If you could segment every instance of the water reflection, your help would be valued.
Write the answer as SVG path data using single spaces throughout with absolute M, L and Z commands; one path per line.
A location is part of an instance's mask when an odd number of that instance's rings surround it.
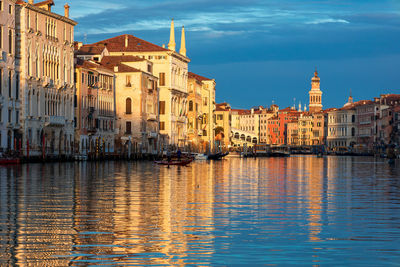
M 213 265 L 252 264 L 335 264 L 338 260 L 342 263 L 375 264 L 394 264 L 399 262 L 400 213 L 399 168 L 371 158 L 311 157 L 293 157 L 289 158 L 251 159 L 232 158 L 219 162 L 197 162 L 188 167 L 166 168 L 147 162 L 127 163 L 123 162 L 81 163 L 23 165 L 18 167 L 0 168 L 0 202 L 1 206 L 0 223 L 0 265 L 44 266 L 129 265 Z

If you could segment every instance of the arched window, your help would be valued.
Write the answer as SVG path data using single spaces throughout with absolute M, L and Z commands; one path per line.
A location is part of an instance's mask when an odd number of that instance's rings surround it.
M 132 102 L 130 98 L 127 98 L 126 101 L 126 114 L 131 114 L 132 112 Z
M 189 111 L 193 111 L 193 102 L 191 101 L 189 101 Z

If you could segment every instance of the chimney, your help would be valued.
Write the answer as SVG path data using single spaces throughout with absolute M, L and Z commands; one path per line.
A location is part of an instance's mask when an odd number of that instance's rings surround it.
M 29 4 L 33 5 L 34 4 L 34 0 L 29 0 Z
M 77 49 L 79 50 L 83 45 L 83 43 L 82 42 L 78 42 L 77 45 Z
M 162 44 L 162 48 L 165 48 L 165 44 Z
M 70 5 L 69 7 L 68 3 L 64 5 L 64 16 L 67 18 L 69 18 L 69 11 Z M 32 2 L 34 1 L 32 0 L 31 0 Z
M 125 35 L 125 48 L 127 48 L 129 43 L 128 36 L 129 35 Z
M 114 72 L 117 73 L 118 71 L 118 66 L 114 66 Z

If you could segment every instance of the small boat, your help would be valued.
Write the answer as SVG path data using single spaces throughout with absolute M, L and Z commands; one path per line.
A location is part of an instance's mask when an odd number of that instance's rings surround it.
M 212 154 L 209 154 L 207 158 L 209 159 L 207 160 L 219 160 L 228 155 L 230 153 L 228 152 L 224 153 L 220 152 Z
M 11 165 L 20 164 L 20 159 L 18 158 L 0 158 L 0 165 Z
M 194 154 L 194 159 L 197 160 L 207 160 L 208 158 L 209 157 L 205 154 L 198 153 Z
M 190 159 L 175 160 L 167 161 L 169 160 L 153 161 L 157 164 L 162 165 L 166 165 L 170 166 L 171 165 L 182 166 L 186 166 L 192 162 L 194 160 L 190 158 Z

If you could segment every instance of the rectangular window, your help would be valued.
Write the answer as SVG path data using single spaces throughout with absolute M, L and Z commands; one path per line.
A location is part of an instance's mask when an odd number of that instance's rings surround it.
M 13 52 L 13 48 L 12 50 L 13 46 L 13 40 L 12 35 L 12 31 L 10 28 L 9 32 L 9 36 L 8 34 L 9 41 L 8 39 L 9 43 L 9 53 L 12 54 Z
M 19 124 L 19 111 L 16 111 L 16 124 Z
M 0 50 L 2 47 L 2 43 L 3 37 L 2 34 L 3 36 L 2 31 L 2 27 L 0 24 Z
M 12 110 L 9 109 L 8 112 L 8 122 L 11 123 L 12 119 Z
M 223 115 L 217 115 L 217 120 L 223 120 Z
M 0 69 L 0 95 L 2 95 L 3 83 L 3 71 L 4 70 Z
M 165 122 L 161 121 L 160 120 L 159 130 L 165 130 Z
M 9 73 L 8 85 L 9 93 L 9 98 L 12 98 L 12 73 L 10 70 Z
M 4 10 L 3 9 L 3 1 L 0 1 L 0 11 Z
M 128 121 L 126 123 L 126 132 L 124 133 L 128 134 L 131 134 L 131 123 L 132 122 Z
M 165 73 L 159 73 L 159 85 L 161 86 L 165 86 Z
M 130 75 L 126 75 L 126 87 L 131 87 L 131 76 Z
M 207 136 L 207 130 L 203 130 L 203 136 Z
M 15 92 L 15 96 L 18 101 L 19 97 L 19 76 L 20 75 L 16 74 L 16 84 L 15 88 L 16 88 Z
M 9 8 L 9 14 L 12 14 L 12 5 L 10 3 Z
M 2 122 L 2 107 L 0 107 L 0 122 Z M 1 140 L 1 139 L 0 138 L 0 140 Z
M 160 101 L 159 104 L 159 111 L 160 109 L 159 113 L 160 115 L 164 115 L 165 113 L 165 101 Z
M 77 105 L 77 95 L 74 95 L 74 106 L 76 109 Z

